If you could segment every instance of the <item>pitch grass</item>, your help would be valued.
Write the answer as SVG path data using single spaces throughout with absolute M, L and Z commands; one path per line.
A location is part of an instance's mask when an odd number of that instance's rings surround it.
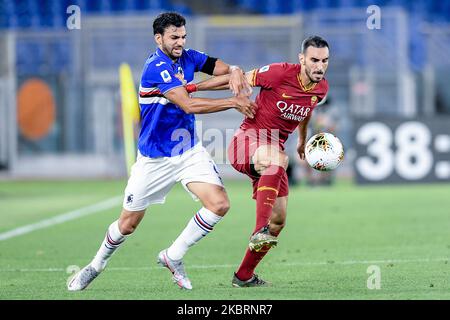
M 291 189 L 286 229 L 281 233 L 279 246 L 270 252 L 256 271 L 265 279 L 274 283 L 272 288 L 235 289 L 230 284 L 232 275 L 242 258 L 255 218 L 254 201 L 250 199 L 250 184 L 246 182 L 227 182 L 227 187 L 232 206 L 227 216 L 208 237 L 192 248 L 185 258 L 186 267 L 194 287 L 191 292 L 181 291 L 171 282 L 169 271 L 156 266 L 156 254 L 171 243 L 199 207 L 181 187 L 177 186 L 171 193 L 165 205 L 152 207 L 137 231 L 114 256 L 105 272 L 84 292 L 73 293 L 66 291 L 67 267 L 73 265 L 84 266 L 96 252 L 110 223 L 118 217 L 120 206 L 92 215 L 0 242 L 0 299 L 156 299 L 160 300 L 211 299 L 216 300 L 253 299 L 450 299 L 450 188 L 449 184 L 429 185 L 362 187 L 341 181 L 337 186 L 313 188 L 298 186 Z M 126 181 L 91 181 L 87 182 L 0 182 L 0 233 L 72 210 L 99 202 L 122 193 Z M 367 267 L 377 265 L 381 271 L 381 290 L 367 289 Z

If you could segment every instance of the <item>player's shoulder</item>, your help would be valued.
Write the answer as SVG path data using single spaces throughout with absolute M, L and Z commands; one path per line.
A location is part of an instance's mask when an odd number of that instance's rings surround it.
M 147 59 L 142 75 L 142 81 L 153 83 L 160 82 L 162 78 L 165 82 L 169 82 L 172 80 L 172 76 L 170 75 L 171 71 L 171 67 L 169 63 L 164 58 L 157 55 L 158 54 L 153 54 Z
M 284 62 L 277 62 L 275 63 L 269 64 L 261 67 L 258 69 L 256 69 L 256 73 L 262 75 L 266 74 L 270 74 L 271 76 L 276 75 L 283 75 L 291 69 L 291 64 Z
M 208 55 L 203 52 L 195 50 L 196 49 L 186 48 L 188 49 L 184 49 L 182 55 L 180 59 L 182 60 L 185 65 L 193 64 L 194 65 L 202 65 L 208 56 Z
M 155 72 L 159 69 L 164 69 L 170 67 L 168 63 L 164 58 L 157 55 L 158 54 L 152 54 L 147 60 L 146 65 L 146 69 L 149 71 L 155 71 Z
M 282 63 L 282 68 L 287 71 L 297 72 L 297 74 L 300 70 L 300 65 L 298 64 L 296 64 L 285 62 Z
M 287 70 L 292 67 L 290 66 L 293 65 L 286 62 L 275 62 L 277 63 L 272 63 L 264 66 L 258 69 L 258 72 L 263 73 L 261 72 L 272 71 L 283 71 Z
M 191 48 L 187 48 L 183 50 L 183 55 L 190 57 L 193 57 L 199 54 L 203 55 L 207 55 L 205 53 Z
M 298 64 L 289 63 L 285 62 L 282 66 L 283 70 L 283 75 L 284 73 L 285 77 L 292 77 L 297 78 L 297 75 L 300 74 L 301 68 L 302 67 Z

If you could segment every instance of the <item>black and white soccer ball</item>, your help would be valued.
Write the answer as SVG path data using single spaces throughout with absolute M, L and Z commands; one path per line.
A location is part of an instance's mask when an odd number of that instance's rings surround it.
M 343 146 L 341 142 L 337 137 L 330 133 L 318 133 L 310 138 L 307 143 L 305 147 L 305 157 L 308 164 L 313 168 L 319 171 L 331 171 L 337 168 L 344 159 L 344 150 Z

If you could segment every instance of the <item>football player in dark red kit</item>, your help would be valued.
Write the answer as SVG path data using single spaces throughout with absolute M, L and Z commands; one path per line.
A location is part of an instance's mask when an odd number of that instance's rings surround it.
M 262 88 L 256 99 L 257 109 L 255 117 L 245 119 L 235 134 L 228 150 L 229 159 L 233 167 L 238 171 L 249 176 L 253 184 L 253 197 L 256 201 L 256 226 L 250 239 L 249 247 L 239 268 L 232 279 L 232 285 L 236 287 L 249 287 L 266 286 L 270 284 L 258 277 L 253 271 L 270 249 L 278 243 L 278 236 L 285 225 L 289 188 L 286 170 L 288 163 L 288 157 L 284 150 L 284 144 L 288 137 L 296 129 L 300 130 L 297 150 L 300 157 L 304 161 L 308 122 L 315 107 L 327 96 L 328 84 L 324 76 L 328 66 L 329 52 L 329 45 L 322 37 L 312 36 L 303 41 L 299 60 L 300 64 L 274 63 L 246 73 L 249 85 Z M 218 76 L 200 83 L 187 85 L 187 91 L 228 89 L 229 76 Z

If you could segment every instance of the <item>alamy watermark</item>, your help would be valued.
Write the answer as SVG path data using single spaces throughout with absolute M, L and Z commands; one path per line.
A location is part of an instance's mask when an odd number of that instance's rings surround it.
M 75 265 L 71 265 L 66 268 L 66 273 L 69 274 L 69 278 L 68 276 L 66 283 L 68 287 L 69 283 L 72 279 L 75 274 L 81 270 L 79 266 Z
M 367 288 L 370 290 L 377 290 L 381 289 L 381 270 L 379 266 L 375 265 L 372 265 L 367 268 L 367 274 L 369 274 L 369 276 L 367 280 Z
M 79 6 L 75 5 L 71 5 L 67 8 L 66 12 L 69 16 L 66 21 L 66 25 L 69 30 L 80 30 L 81 28 L 81 10 Z
M 195 126 L 195 132 L 197 137 L 210 155 L 214 158 L 216 164 L 222 164 L 245 165 L 249 164 L 249 159 L 259 146 L 269 146 L 268 151 L 269 153 L 273 151 L 275 157 L 283 149 L 284 139 L 280 134 L 280 129 L 248 129 L 244 130 L 211 128 L 203 130 L 202 121 L 196 121 Z M 189 150 L 193 147 L 194 138 L 189 130 L 182 128 L 173 131 L 171 135 L 171 142 L 175 143 L 171 150 L 171 157 L 178 156 Z
M 375 5 L 371 5 L 367 8 L 366 12 L 371 15 L 367 18 L 366 23 L 366 25 L 369 30 L 380 29 L 381 29 L 381 9 L 379 6 Z

